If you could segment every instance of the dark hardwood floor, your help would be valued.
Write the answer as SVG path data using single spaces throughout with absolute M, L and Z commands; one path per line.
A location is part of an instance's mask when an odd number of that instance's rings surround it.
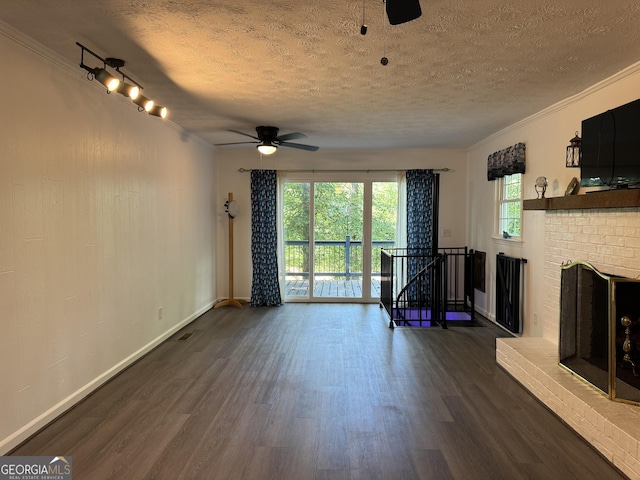
M 435 329 L 389 329 L 386 317 L 377 305 L 347 304 L 290 304 L 277 308 L 213 309 L 146 356 L 13 452 L 17 455 L 72 455 L 74 480 L 129 479 L 354 479 L 462 479 L 469 480 L 560 479 L 601 480 L 625 478 L 503 371 L 495 362 L 495 339 L 502 332 L 494 327 Z M 194 333 L 188 340 L 177 340 L 185 331 Z

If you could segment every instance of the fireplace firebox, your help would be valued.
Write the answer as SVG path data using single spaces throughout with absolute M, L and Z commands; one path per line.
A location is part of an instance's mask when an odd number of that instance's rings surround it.
M 640 280 L 601 273 L 587 262 L 579 261 L 563 265 L 561 273 L 559 358 L 561 365 L 598 389 L 612 400 L 640 405 Z

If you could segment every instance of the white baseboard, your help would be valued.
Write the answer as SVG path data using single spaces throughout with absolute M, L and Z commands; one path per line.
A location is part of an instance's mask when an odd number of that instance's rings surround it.
M 145 355 L 178 331 L 212 308 L 215 303 L 211 302 L 177 324 L 129 356 L 82 387 L 37 417 L 9 436 L 0 441 L 0 456 L 8 453 L 59 416 L 78 403 L 109 380 Z
M 484 317 L 489 320 L 495 323 L 495 315 L 481 308 L 478 308 L 476 305 L 475 310 L 475 311 L 479 313 Z

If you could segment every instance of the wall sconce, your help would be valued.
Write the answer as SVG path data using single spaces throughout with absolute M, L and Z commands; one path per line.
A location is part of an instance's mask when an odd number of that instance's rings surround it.
M 580 167 L 581 157 L 581 139 L 578 135 L 577 130 L 575 133 L 575 137 L 570 140 L 570 145 L 566 149 L 566 168 L 575 167 Z
M 104 59 L 99 56 L 78 42 L 75 43 L 81 48 L 81 58 L 80 67 L 88 71 L 87 77 L 90 80 L 96 79 L 107 88 L 107 93 L 115 91 L 132 99 L 133 103 L 137 105 L 139 111 L 146 111 L 151 115 L 160 117 L 164 119 L 168 116 L 168 111 L 166 107 L 154 105 L 154 101 L 140 94 L 143 87 L 120 70 L 125 64 L 124 60 L 109 57 Z M 91 55 L 103 63 L 103 67 L 90 67 L 84 63 L 84 56 L 85 52 Z M 123 77 L 121 81 L 107 71 L 107 67 L 111 68 L 119 75 Z

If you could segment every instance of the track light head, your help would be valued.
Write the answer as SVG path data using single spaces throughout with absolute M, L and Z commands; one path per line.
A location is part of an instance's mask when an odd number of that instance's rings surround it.
M 134 100 L 138 97 L 140 92 L 140 88 L 136 85 L 132 85 L 122 81 L 117 88 L 117 92 L 125 96 L 127 96 Z
M 109 74 L 106 69 L 95 67 L 92 72 L 95 78 L 107 88 L 110 92 L 118 88 L 120 81 L 116 78 Z
M 168 113 L 168 112 L 167 108 L 159 105 L 155 105 L 148 111 L 150 115 L 152 115 L 157 116 L 163 118 L 163 119 L 167 117 Z
M 133 99 L 133 103 L 135 103 L 139 108 L 148 112 L 150 112 L 154 106 L 154 102 L 148 98 L 142 95 L 138 95 L 137 98 Z

